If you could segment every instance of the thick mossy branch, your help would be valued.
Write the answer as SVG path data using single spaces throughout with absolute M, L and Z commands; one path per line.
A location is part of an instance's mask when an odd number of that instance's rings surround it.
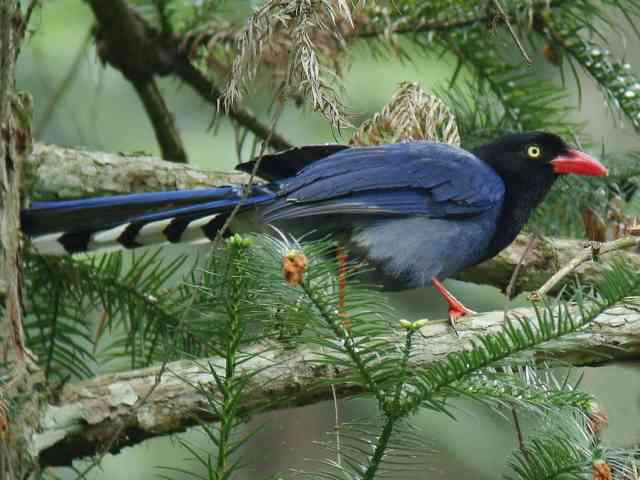
M 152 156 L 131 156 L 70 149 L 51 145 L 36 144 L 26 166 L 28 192 L 35 199 L 77 198 L 104 195 L 115 195 L 136 192 L 170 190 L 246 183 L 250 176 L 239 172 L 206 171 L 183 165 L 173 164 Z M 555 272 L 584 250 L 584 241 L 548 238 L 536 240 L 531 252 L 524 260 L 513 290 L 513 294 L 538 289 Z M 512 245 L 494 258 L 460 274 L 458 279 L 476 283 L 492 285 L 504 290 L 509 283 L 514 269 L 521 259 L 528 242 L 527 235 L 520 235 Z M 602 263 L 586 262 L 575 273 L 583 283 L 598 280 Z M 640 267 L 640 256 L 632 252 L 623 250 L 611 254 L 607 259 L 618 259 Z M 560 282 L 551 293 L 557 292 L 566 282 Z M 575 276 L 570 276 L 565 280 L 572 280 Z
M 72 149 L 50 145 L 36 144 L 26 166 L 26 192 L 32 199 L 70 199 L 106 195 L 104 196 L 150 191 L 184 189 L 246 183 L 249 179 L 249 175 L 239 172 L 228 172 L 210 171 L 164 161 L 160 158 L 143 154 L 118 154 Z
M 44 465 L 62 465 L 80 456 L 94 454 L 124 421 L 125 427 L 113 445 L 113 452 L 150 437 L 181 431 L 199 418 L 217 420 L 206 413 L 207 401 L 188 384 L 215 385 L 215 379 L 204 365 L 211 361 L 220 375 L 224 375 L 224 362 L 219 357 L 194 362 L 185 360 L 169 363 L 160 383 L 146 403 L 132 415 L 132 406 L 155 382 L 159 367 L 108 375 L 65 386 L 57 402 L 44 410 L 40 423 L 41 430 L 31 436 L 31 449 Z M 352 377 L 353 373 L 335 366 L 315 363 L 322 349 L 318 347 L 289 350 L 273 349 L 272 343 L 254 346 L 255 356 L 239 365 L 240 372 L 257 372 L 247 384 L 242 407 L 249 409 L 267 404 L 272 409 L 308 404 L 331 398 L 331 391 L 323 380 L 336 378 L 335 391 L 340 397 L 351 396 L 358 390 L 336 381 L 343 376 Z M 638 358 L 640 351 L 640 314 L 634 309 L 618 307 L 600 315 L 578 335 L 577 342 L 551 342 L 545 348 L 545 355 L 568 361 L 576 365 L 605 363 L 617 359 Z M 452 332 L 447 322 L 433 322 L 421 329 L 422 340 L 415 343 L 411 361 L 413 367 L 426 367 L 449 354 L 468 349 L 471 335 L 499 332 L 504 325 L 504 313 L 500 311 L 477 315 L 457 324 L 461 339 Z M 516 310 L 517 314 L 533 316 L 532 310 Z

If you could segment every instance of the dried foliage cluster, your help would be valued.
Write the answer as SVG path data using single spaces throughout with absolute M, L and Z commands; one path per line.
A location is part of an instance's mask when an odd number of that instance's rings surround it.
M 439 98 L 423 91 L 417 83 L 402 83 L 392 97 L 389 103 L 379 112 L 361 124 L 351 138 L 350 143 L 354 145 L 374 145 L 386 143 L 394 143 L 413 140 L 426 140 L 442 142 L 460 146 L 460 137 L 455 118 L 447 106 Z
M 238 33 L 237 48 L 223 102 L 225 109 L 240 100 L 259 72 L 264 73 L 264 67 L 270 70 L 282 95 L 295 95 L 309 99 L 314 110 L 322 112 L 336 126 L 341 126 L 344 122 L 339 98 L 334 91 L 338 84 L 334 76 L 341 72 L 340 60 L 345 52 L 346 37 L 355 29 L 347 0 L 296 0 L 289 2 L 268 0 L 248 18 L 245 28 Z

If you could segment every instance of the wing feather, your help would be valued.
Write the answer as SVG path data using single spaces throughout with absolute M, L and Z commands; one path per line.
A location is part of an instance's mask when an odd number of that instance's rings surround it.
M 340 214 L 376 214 L 399 215 L 416 214 L 437 218 L 477 215 L 489 209 L 501 207 L 505 192 L 503 181 L 491 167 L 469 152 L 449 145 L 427 142 L 408 143 L 344 150 L 311 164 L 295 176 L 279 182 L 278 200 L 267 207 L 263 213 L 266 222 L 319 215 Z

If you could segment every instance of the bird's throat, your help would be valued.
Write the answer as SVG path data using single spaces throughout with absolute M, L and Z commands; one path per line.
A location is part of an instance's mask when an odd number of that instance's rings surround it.
M 489 246 L 487 254 L 484 259 L 491 258 L 512 243 L 523 228 L 533 212 L 538 207 L 550 190 L 557 177 L 554 174 L 540 178 L 534 184 L 529 180 L 524 180 L 516 178 L 507 178 L 503 175 L 506 191 L 501 213 L 498 219 L 497 228 Z

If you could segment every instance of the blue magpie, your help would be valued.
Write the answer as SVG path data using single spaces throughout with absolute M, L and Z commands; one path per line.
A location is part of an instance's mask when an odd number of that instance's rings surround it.
M 246 196 L 244 186 L 238 186 L 137 194 L 63 201 L 36 201 L 21 216 L 23 232 L 32 237 L 32 246 L 41 254 L 63 254 L 113 247 L 133 248 L 158 242 L 209 241 L 213 238 L 239 203 L 237 220 L 251 223 L 256 230 L 269 223 L 297 236 L 313 230 L 318 235 L 333 235 L 351 257 L 363 260 L 373 267 L 374 280 L 389 290 L 411 289 L 433 284 L 448 301 L 450 321 L 472 312 L 445 289 L 441 281 L 496 255 L 512 242 L 561 174 L 606 175 L 608 170 L 595 159 L 570 147 L 558 136 L 543 132 L 511 133 L 470 151 L 444 144 L 423 141 L 366 147 L 331 145 L 301 147 L 262 157 L 256 173 L 269 183 L 251 186 Z M 253 170 L 256 160 L 238 166 L 243 171 Z

